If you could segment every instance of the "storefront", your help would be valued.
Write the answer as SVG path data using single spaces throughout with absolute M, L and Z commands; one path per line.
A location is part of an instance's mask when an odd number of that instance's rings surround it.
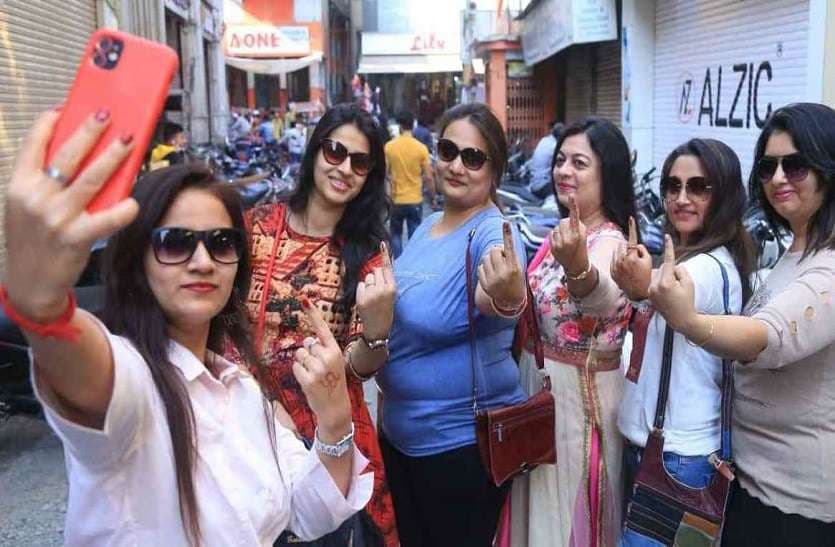
M 543 101 L 540 133 L 544 134 L 550 121 L 557 120 L 568 123 L 590 114 L 607 118 L 619 125 L 621 120 L 621 47 L 619 39 L 618 3 L 614 0 L 534 0 L 520 16 L 522 47 L 525 63 L 534 68 L 535 86 L 541 90 Z
M 12 162 L 20 142 L 38 114 L 62 102 L 72 82 L 87 41 L 97 26 L 96 3 L 88 0 L 70 0 L 54 3 L 35 3 L 25 0 L 8 0 L 3 3 L 2 26 L 5 30 L 0 55 L 0 80 L 3 90 L 0 94 L 0 179 L 4 184 L 11 176 Z
M 824 2 L 805 0 L 774 0 L 752 4 L 747 2 L 658 0 L 655 11 L 654 82 L 653 87 L 654 121 L 653 164 L 660 167 L 667 154 L 678 145 L 693 137 L 707 137 L 719 139 L 733 148 L 741 159 L 744 178 L 749 174 L 755 142 L 767 118 L 775 109 L 792 102 L 822 100 L 823 43 L 825 12 L 819 18 L 814 13 Z
M 381 87 L 381 106 L 385 114 L 392 115 L 405 108 L 417 116 L 421 116 L 431 125 L 444 110 L 455 103 L 462 67 L 460 56 L 460 36 L 455 33 L 391 33 L 363 32 L 362 37 L 361 54 L 358 72 L 366 79 L 372 90 Z

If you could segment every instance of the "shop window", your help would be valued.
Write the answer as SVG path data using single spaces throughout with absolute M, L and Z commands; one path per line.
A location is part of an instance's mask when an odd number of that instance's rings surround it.
M 165 28 L 166 44 L 176 52 L 180 61 L 178 70 L 175 74 L 171 86 L 172 88 L 179 89 L 183 89 L 183 61 L 182 33 L 184 25 L 184 20 L 166 8 L 165 13 Z
M 226 72 L 227 88 L 229 97 L 230 105 L 234 107 L 239 107 L 243 108 L 247 106 L 247 91 L 246 72 L 230 66 L 226 64 Z
M 310 100 L 310 79 L 309 68 L 306 67 L 287 74 L 287 84 L 289 99 L 292 102 L 302 102 Z
M 279 107 L 279 99 L 280 81 L 278 75 L 273 75 L 255 74 L 255 85 L 256 107 L 261 109 L 266 108 Z

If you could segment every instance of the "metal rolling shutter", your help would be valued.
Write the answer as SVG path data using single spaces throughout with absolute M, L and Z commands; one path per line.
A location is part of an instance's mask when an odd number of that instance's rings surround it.
M 621 48 L 619 39 L 611 41 L 598 43 L 595 50 L 596 60 L 595 68 L 596 88 L 596 108 L 594 114 L 608 119 L 620 127 L 621 123 Z
M 21 141 L 37 114 L 61 102 L 71 84 L 85 44 L 96 26 L 96 0 L 5 0 L 0 11 L 0 29 L 4 35 L 4 41 L 0 43 L 0 184 L 5 185 L 10 177 L 14 156 Z
M 566 75 L 566 110 L 565 119 L 566 123 L 571 123 L 582 117 L 592 114 L 592 76 L 591 72 L 592 62 L 591 49 L 585 45 L 573 45 L 566 52 L 567 57 L 565 65 Z
M 770 103 L 772 109 L 804 99 L 806 94 L 809 0 L 764 0 L 760 2 L 728 2 L 724 0 L 658 0 L 656 6 L 654 80 L 654 116 L 653 161 L 660 168 L 667 154 L 678 145 L 693 137 L 709 137 L 721 140 L 733 148 L 740 157 L 743 176 L 746 181 L 750 171 L 754 145 L 760 132 L 755 115 L 764 120 Z M 738 90 L 739 94 L 733 114 L 733 128 L 729 115 Z M 705 81 L 710 68 L 710 95 L 706 90 Z M 718 85 L 719 67 L 722 71 L 721 91 Z M 705 108 L 700 118 L 701 105 Z M 767 67 L 771 68 L 770 80 Z

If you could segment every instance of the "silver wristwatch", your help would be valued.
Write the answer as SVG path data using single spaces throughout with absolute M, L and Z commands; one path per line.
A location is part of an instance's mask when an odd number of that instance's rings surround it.
M 327 444 L 321 441 L 319 434 L 318 425 L 315 431 L 313 447 L 319 452 L 325 455 L 338 458 L 345 454 L 353 445 L 353 441 L 355 430 L 354 425 L 352 421 L 350 432 L 341 439 L 335 444 Z
M 382 338 L 373 340 L 369 339 L 364 333 L 361 336 L 367 347 L 372 351 L 382 348 L 388 349 L 389 342 L 389 338 Z

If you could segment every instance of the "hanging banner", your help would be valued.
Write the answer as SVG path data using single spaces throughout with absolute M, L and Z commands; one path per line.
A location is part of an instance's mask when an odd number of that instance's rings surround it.
M 617 38 L 617 16 L 615 0 L 542 0 L 522 18 L 522 42 L 525 64 L 533 65 L 574 44 L 613 40 Z

